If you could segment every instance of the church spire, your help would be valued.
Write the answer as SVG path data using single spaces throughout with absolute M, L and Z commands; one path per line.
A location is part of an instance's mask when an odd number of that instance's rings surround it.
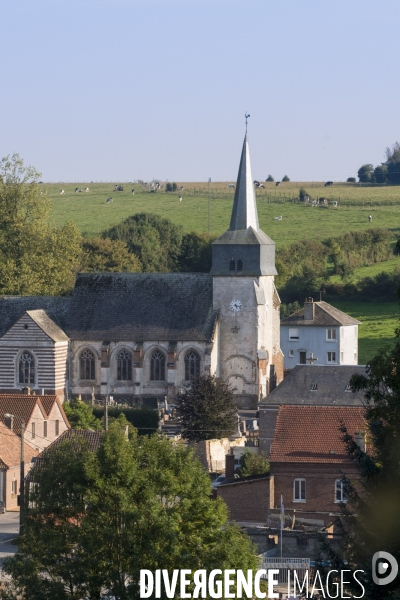
M 247 118 L 246 121 L 246 133 L 243 145 L 236 187 L 229 231 L 245 230 L 251 226 L 257 232 L 259 228 L 257 209 L 251 170 L 249 148 L 247 136 Z

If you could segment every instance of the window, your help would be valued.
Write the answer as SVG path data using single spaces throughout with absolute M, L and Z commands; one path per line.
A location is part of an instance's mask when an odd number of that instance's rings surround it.
M 132 357 L 131 353 L 125 350 L 121 350 L 117 356 L 117 380 L 122 381 L 132 381 Z
M 58 436 L 59 434 L 59 420 L 55 420 L 55 435 Z
M 327 355 L 327 363 L 336 363 L 336 352 L 328 352 Z
M 243 269 L 243 264 L 242 260 L 238 260 L 237 265 L 237 271 L 242 271 Z
M 230 262 L 229 266 L 229 270 L 231 271 L 235 271 L 235 261 L 232 259 Z
M 289 340 L 299 340 L 299 329 L 297 328 L 289 328 Z
M 151 356 L 150 361 L 150 381 L 165 381 L 165 356 L 161 351 L 155 350 Z
M 87 380 L 95 380 L 95 357 L 92 351 L 85 349 L 80 356 L 80 379 Z
M 330 329 L 330 328 L 326 330 L 326 336 L 327 341 L 336 341 L 336 329 Z
M 47 421 L 44 421 L 43 424 L 43 437 L 46 438 L 47 438 Z
M 18 484 L 16 479 L 14 479 L 11 483 L 11 492 L 13 495 L 17 495 L 18 488 Z
M 19 362 L 19 375 L 18 379 L 19 383 L 24 384 L 35 384 L 35 363 L 33 355 L 27 351 L 23 351 L 20 357 Z
M 294 350 L 289 350 L 289 357 L 294 357 Z
M 185 359 L 185 380 L 190 380 L 191 378 L 200 377 L 200 357 L 196 351 L 192 350 L 186 354 Z
M 335 481 L 335 502 L 338 503 L 344 503 L 348 501 L 345 491 L 345 484 L 343 480 L 339 479 Z
M 36 438 L 35 437 L 35 424 L 33 421 L 31 425 L 31 429 L 32 439 Z
M 294 482 L 294 502 L 305 502 L 306 500 L 306 480 L 304 479 L 295 479 Z

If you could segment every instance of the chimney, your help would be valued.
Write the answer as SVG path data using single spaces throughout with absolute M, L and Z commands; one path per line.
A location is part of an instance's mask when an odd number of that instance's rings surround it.
M 9 416 L 4 418 L 4 422 L 7 428 L 8 427 L 12 432 L 13 430 L 14 420 L 13 416 Z
M 304 305 L 304 320 L 306 320 L 313 321 L 315 316 L 315 305 L 314 301 L 312 297 L 308 297 L 310 298 L 306 298 Z
M 22 389 L 23 393 L 27 395 L 31 395 L 31 388 L 28 386 Z

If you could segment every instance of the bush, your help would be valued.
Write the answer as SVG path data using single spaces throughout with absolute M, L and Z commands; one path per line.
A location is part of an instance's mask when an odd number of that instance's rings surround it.
M 282 182 L 289 182 L 290 180 L 290 178 L 286 175 L 282 178 Z
M 271 176 L 273 175 L 268 175 L 267 180 L 266 178 L 266 182 L 273 182 L 275 181 L 273 177 Z
M 299 191 L 299 198 L 301 202 L 304 202 L 307 195 L 308 196 L 309 196 L 308 192 L 302 187 Z
M 356 183 L 356 178 L 354 177 L 349 177 L 348 179 L 347 177 L 347 182 L 350 183 Z
M 177 189 L 177 184 L 175 182 L 171 183 L 167 182 L 169 183 L 166 183 L 166 187 L 165 191 L 168 192 L 175 192 Z

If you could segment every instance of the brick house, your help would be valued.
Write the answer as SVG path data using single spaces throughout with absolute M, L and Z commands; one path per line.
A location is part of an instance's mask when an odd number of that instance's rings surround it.
M 20 475 L 21 441 L 19 437 L 8 428 L 5 424 L 0 421 L 0 501 L 4 502 L 7 511 L 19 510 L 17 504 L 20 491 Z M 25 473 L 27 473 L 32 465 L 32 458 L 38 456 L 39 452 L 31 447 L 29 444 L 25 443 L 24 453 L 25 463 Z
M 296 522 L 321 526 L 331 523 L 332 517 L 341 513 L 341 503 L 346 501 L 342 478 L 344 474 L 351 480 L 356 480 L 359 475 L 353 460 L 348 456 L 342 438 L 339 428 L 342 421 L 345 425 L 349 433 L 364 443 L 365 437 L 364 407 L 323 406 L 280 406 L 277 419 L 270 457 L 271 471 L 273 478 L 273 491 L 271 495 L 271 517 L 279 518 L 280 497 L 282 493 L 287 518 L 295 517 Z
M 266 525 L 270 506 L 270 478 L 268 472 L 267 474 L 257 475 L 246 477 L 236 480 L 230 480 L 216 488 L 216 494 L 217 498 L 222 498 L 228 506 L 229 518 L 243 526 L 254 525 Z
M 259 443 L 260 451 L 264 451 L 269 455 L 279 408 L 281 405 L 296 406 L 353 406 L 363 406 L 364 396 L 362 392 L 353 393 L 350 388 L 350 380 L 353 374 L 365 375 L 365 367 L 356 365 L 296 365 L 287 375 L 284 379 L 259 405 Z
M 39 396 L 27 394 L 0 394 L 0 422 L 2 422 L 19 437 L 21 433 L 21 421 L 25 421 L 25 433 L 24 438 L 26 443 L 33 448 L 41 451 L 59 437 L 62 433 L 70 428 L 68 420 L 62 407 L 60 399 L 54 395 Z M 4 416 L 7 414 L 15 415 L 15 419 Z

